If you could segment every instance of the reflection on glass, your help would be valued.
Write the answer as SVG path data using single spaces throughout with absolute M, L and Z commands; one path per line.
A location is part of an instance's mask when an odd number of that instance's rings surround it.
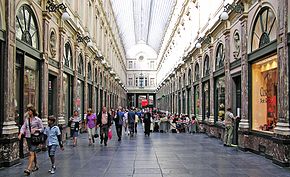
M 277 115 L 277 87 L 278 83 L 277 60 L 277 55 L 275 55 L 252 65 L 252 129 L 260 131 L 266 131 L 273 132 L 274 129 L 278 120 Z
M 75 105 L 76 105 L 78 112 L 79 110 L 79 115 L 82 116 L 83 116 L 84 112 L 83 111 L 83 86 L 84 88 L 83 83 L 83 81 L 78 80 L 77 83 L 77 90 L 76 101 Z
M 70 117 L 69 116 L 69 111 L 68 113 L 69 109 L 68 110 L 69 102 L 69 76 L 67 74 L 63 73 L 63 106 L 62 104 L 64 116 L 66 118 Z
M 222 121 L 224 120 L 225 112 L 225 77 L 221 77 L 216 80 L 216 95 L 215 100 L 216 98 L 215 102 L 216 104 L 215 108 L 217 109 L 217 115 L 218 121 Z
M 195 99 L 195 112 L 194 112 L 196 117 L 198 117 L 200 110 L 200 101 L 199 96 L 200 90 L 199 92 L 199 88 L 198 84 L 195 88 L 194 101 Z
M 34 60 L 28 57 L 25 57 L 25 62 L 24 81 L 24 106 L 28 105 L 29 103 L 35 106 L 36 110 L 38 110 L 38 101 L 39 89 L 38 91 L 39 85 L 39 74 L 37 68 L 37 61 Z
M 203 93 L 204 97 L 203 98 L 203 102 L 204 116 L 203 115 L 204 119 L 208 119 L 210 115 L 210 109 L 209 111 L 210 106 L 209 99 L 209 82 L 205 82 L 207 83 L 204 83 L 203 89 Z

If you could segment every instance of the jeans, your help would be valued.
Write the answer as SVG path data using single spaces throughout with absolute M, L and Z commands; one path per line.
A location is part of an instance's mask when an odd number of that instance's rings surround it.
M 116 130 L 118 138 L 121 139 L 122 133 L 122 125 L 116 125 Z

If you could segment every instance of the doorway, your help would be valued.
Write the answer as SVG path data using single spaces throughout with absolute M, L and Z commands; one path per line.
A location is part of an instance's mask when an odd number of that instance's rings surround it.
M 240 116 L 241 112 L 241 76 L 235 76 L 237 77 L 233 77 L 233 87 L 234 92 L 233 99 L 233 111 L 234 115 L 239 116 Z M 233 140 L 233 144 L 239 145 L 238 144 L 238 130 L 240 119 L 236 119 L 235 126 L 234 124 Z
M 57 84 L 57 77 L 53 75 L 49 74 L 48 89 L 48 116 L 55 116 L 57 115 L 56 110 L 57 110 L 56 107 L 57 106 L 56 103 L 57 98 L 56 100 Z

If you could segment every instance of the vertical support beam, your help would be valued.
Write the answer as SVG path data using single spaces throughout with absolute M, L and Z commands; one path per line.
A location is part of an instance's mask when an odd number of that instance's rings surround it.
M 209 59 L 210 75 L 209 95 L 210 99 L 210 115 L 209 120 L 208 120 L 210 124 L 213 124 L 214 122 L 214 80 L 213 73 L 214 63 L 215 59 L 213 51 L 213 46 L 211 45 L 207 48 L 209 48 Z
M 3 106 L 3 118 L 4 119 L 2 127 L 2 135 L 0 139 L 1 152 L 0 157 L 0 166 L 11 166 L 19 162 L 19 142 L 17 137 L 18 133 L 18 127 L 16 126 L 14 108 L 15 107 L 14 102 L 14 63 L 16 56 L 16 46 L 15 41 L 16 43 L 15 28 L 15 1 L 5 0 L 5 12 L 6 30 L 4 50 L 4 59 L 2 63 L 3 65 L 1 69 L 3 70 L 3 96 L 2 100 Z
M 226 109 L 232 106 L 232 80 L 230 72 L 230 50 L 226 46 L 230 46 L 230 30 L 228 29 L 224 31 L 225 40 L 225 63 L 224 61 L 225 67 L 225 109 Z
M 198 55 L 198 60 L 197 58 L 199 65 L 199 69 L 200 67 L 199 71 L 200 77 L 199 82 L 198 86 L 199 84 L 199 92 L 200 108 L 198 117 L 198 121 L 201 122 L 202 122 L 202 114 L 203 110 L 202 112 L 203 108 L 202 107 L 204 103 L 202 102 L 204 102 L 203 97 L 203 93 L 202 82 L 201 77 L 202 79 L 202 74 L 201 70 L 202 72 L 204 62 L 202 60 L 202 56 L 200 55 Z

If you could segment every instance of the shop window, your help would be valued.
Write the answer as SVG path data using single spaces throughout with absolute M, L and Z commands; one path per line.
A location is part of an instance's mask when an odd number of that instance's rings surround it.
M 203 120 L 208 120 L 210 116 L 210 97 L 209 93 L 210 95 L 209 90 L 209 82 L 205 82 L 203 85 Z
M 83 58 L 81 53 L 78 58 L 78 74 L 83 75 L 84 71 L 83 64 Z
M 225 111 L 225 77 L 220 77 L 216 79 L 215 86 L 215 108 L 216 114 L 215 119 L 216 117 L 217 121 L 224 121 Z
M 274 132 L 273 131 L 278 120 L 277 115 L 277 87 L 278 83 L 277 60 L 277 55 L 269 57 L 252 65 L 252 128 L 253 130 Z
M 83 81 L 79 80 L 77 80 L 77 86 L 76 90 L 77 88 L 76 97 L 76 105 L 78 112 L 79 110 L 79 116 L 80 114 L 83 118 L 84 110 L 83 104 L 84 102 L 84 85 Z
M 191 69 L 189 69 L 188 74 L 188 84 L 191 85 L 192 81 L 192 74 Z
M 39 49 L 39 37 L 38 26 L 36 20 L 36 18 L 33 12 L 29 6 L 28 5 L 24 5 L 19 8 L 19 9 L 16 16 L 16 38 L 26 43 L 36 49 Z
M 92 64 L 88 63 L 88 80 L 92 80 L 92 72 L 91 65 Z
M 95 78 L 95 83 L 97 83 L 98 79 L 98 71 L 96 67 L 95 70 L 95 76 L 94 80 Z
M 217 48 L 216 57 L 216 67 L 215 69 L 217 70 L 224 67 L 224 59 L 225 57 L 223 44 L 220 43 Z
M 67 67 L 72 69 L 72 50 L 70 44 L 67 42 L 65 45 L 64 55 L 63 64 Z
M 196 87 L 195 85 L 194 94 L 194 113 L 196 117 L 199 115 L 200 111 L 200 97 L 199 99 L 200 95 L 199 97 L 200 93 L 199 86 L 198 84 Z
M 265 46 L 276 39 L 276 34 L 277 28 L 276 17 L 274 13 L 270 7 L 265 7 L 261 9 L 256 18 L 254 24 L 254 26 L 252 34 L 252 51 L 257 50 L 255 49 L 261 48 Z
M 206 55 L 204 61 L 203 71 L 203 75 L 204 77 L 209 75 L 209 69 L 210 71 L 209 64 L 209 57 L 210 56 Z
M 195 68 L 195 81 L 198 81 L 200 79 L 200 75 L 199 72 L 200 74 L 199 69 L 199 65 L 200 64 L 196 63 Z

